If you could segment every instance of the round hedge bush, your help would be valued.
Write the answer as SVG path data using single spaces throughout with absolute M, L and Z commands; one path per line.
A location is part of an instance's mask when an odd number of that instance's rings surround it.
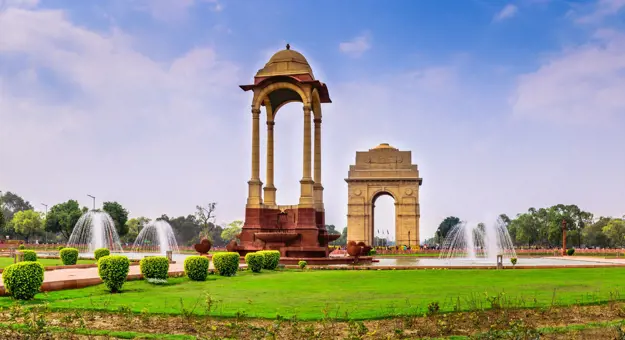
M 234 276 L 238 270 L 239 266 L 239 254 L 236 252 L 219 252 L 214 254 L 212 258 L 216 271 L 222 276 Z
M 24 244 L 20 244 L 18 247 L 18 250 L 24 250 L 25 249 L 25 245 Z
M 120 291 L 127 278 L 129 271 L 130 261 L 126 256 L 112 255 L 101 257 L 98 261 L 98 272 L 100 277 L 110 292 L 115 293 Z
M 105 248 L 99 248 L 95 250 L 94 253 L 95 260 L 99 260 L 102 257 L 111 255 L 109 249 Z
M 575 252 L 575 249 L 573 248 L 569 248 L 567 251 L 567 255 L 569 256 L 573 256 Z
M 278 267 L 279 262 L 280 258 L 280 252 L 276 250 L 263 250 L 265 251 L 260 251 L 257 253 L 261 253 L 264 257 L 263 265 L 263 269 L 274 270 Z
M 29 262 L 20 262 L 6 267 L 2 273 L 2 277 L 5 289 L 13 298 L 21 300 L 30 300 L 39 292 L 44 278 L 44 268 L 41 263 L 28 261 Z
M 29 261 L 33 262 L 37 261 L 37 255 L 35 251 L 31 250 L 24 250 L 20 252 L 24 253 L 23 254 L 23 260 L 25 261 Z
M 75 248 L 64 248 L 60 250 L 59 254 L 62 261 L 64 265 L 74 265 L 77 263 L 79 251 Z
M 255 273 L 261 272 L 263 265 L 264 257 L 262 254 L 254 253 L 247 253 L 245 257 L 245 261 L 248 267 L 248 270 L 250 270 L 253 272 L 257 272 Z
M 168 277 L 169 261 L 166 257 L 160 256 L 156 256 L 154 257 L 147 257 L 143 258 L 140 262 L 140 269 L 141 273 L 145 279 L 162 279 L 166 280 Z
M 184 264 L 184 269 L 185 273 L 191 280 L 198 281 L 205 281 L 208 275 L 209 259 L 203 256 L 190 256 L 185 259 Z

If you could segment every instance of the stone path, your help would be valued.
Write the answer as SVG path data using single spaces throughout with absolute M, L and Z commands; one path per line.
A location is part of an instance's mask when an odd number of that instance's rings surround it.
M 102 282 L 99 276 L 97 267 L 91 268 L 81 268 L 61 269 L 45 271 L 44 276 L 44 281 L 41 287 L 41 291 L 54 291 L 59 290 L 81 288 L 96 285 Z M 169 269 L 170 276 L 184 275 L 184 266 L 182 261 L 170 264 Z M 141 278 L 140 269 L 140 265 L 131 265 L 129 271 L 128 280 L 136 280 Z M 0 296 L 6 294 L 2 281 L 2 276 L 0 273 Z M 212 261 L 209 266 L 209 270 L 215 270 Z M 245 265 L 240 266 L 244 267 Z
M 562 256 L 558 257 L 547 257 L 545 258 L 554 259 L 579 261 L 590 262 L 602 263 L 615 264 L 625 264 L 625 258 L 604 258 L 600 257 L 582 256 L 560 257 Z

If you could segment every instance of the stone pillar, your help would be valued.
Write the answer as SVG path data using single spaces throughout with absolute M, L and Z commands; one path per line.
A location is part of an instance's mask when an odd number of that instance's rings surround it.
M 261 191 L 262 183 L 260 180 L 260 174 L 259 170 L 260 156 L 259 144 L 260 140 L 259 131 L 259 123 L 260 109 L 252 108 L 252 115 L 253 120 L 252 129 L 252 169 L 251 178 L 248 182 L 248 198 L 247 203 L 248 207 L 253 206 L 258 206 L 262 204 Z
M 301 191 L 299 203 L 300 207 L 312 208 L 314 203 L 313 192 L 313 186 L 314 182 L 311 176 L 311 106 L 305 105 L 303 109 L 304 113 L 304 132 L 303 155 L 303 176 L 300 182 L 301 186 Z
M 320 211 L 324 211 L 323 198 L 323 189 L 321 177 L 321 128 L 322 118 L 315 118 L 314 121 L 314 194 L 315 206 L 316 210 Z
M 274 128 L 275 122 L 267 120 L 267 157 L 266 184 L 263 189 L 264 191 L 264 205 L 276 205 L 276 190 L 274 183 Z

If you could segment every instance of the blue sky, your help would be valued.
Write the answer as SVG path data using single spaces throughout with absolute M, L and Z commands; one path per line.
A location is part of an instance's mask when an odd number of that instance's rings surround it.
M 0 188 L 17 192 L 36 203 L 54 204 L 74 197 L 87 205 L 90 193 L 102 200 L 118 200 L 136 216 L 182 215 L 192 213 L 196 204 L 219 201 L 218 222 L 226 222 L 243 217 L 250 163 L 250 96 L 236 86 L 251 83 L 255 72 L 288 42 L 309 59 L 317 78 L 327 83 L 333 102 L 324 108 L 323 167 L 327 221 L 342 228 L 346 222 L 347 187 L 344 180 L 356 154 L 383 142 L 413 152 L 413 161 L 419 165 L 424 182 L 421 193 L 422 239 L 431 235 L 442 218 L 452 214 L 469 221 L 492 223 L 498 213 L 516 214 L 530 208 L 562 203 L 575 204 L 598 215 L 625 215 L 625 1 L 489 0 L 445 1 L 260 1 L 148 0 L 72 1 L 0 0 Z M 276 128 L 276 182 L 279 204 L 297 203 L 301 170 L 301 106 L 288 104 L 278 118 Z M 379 202 L 378 225 L 393 229 L 391 199 Z

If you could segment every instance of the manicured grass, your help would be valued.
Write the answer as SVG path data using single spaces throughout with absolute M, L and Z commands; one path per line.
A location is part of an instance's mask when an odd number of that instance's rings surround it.
M 42 263 L 45 266 L 59 266 L 63 265 L 61 259 L 38 259 L 38 262 Z M 10 265 L 13 264 L 13 259 L 8 257 L 0 257 L 0 268 L 5 268 Z M 81 260 L 79 259 L 77 263 L 78 264 L 89 264 L 96 263 L 96 261 L 94 260 Z
M 429 302 L 439 301 L 441 311 L 464 310 L 471 308 L 490 308 L 489 299 L 504 291 L 501 303 L 517 307 L 548 306 L 552 304 L 594 303 L 606 301 L 617 292 L 624 291 L 625 269 L 613 268 L 571 269 L 506 270 L 418 270 L 376 271 L 307 271 L 263 272 L 259 274 L 240 272 L 234 277 L 210 276 L 207 282 L 193 282 L 185 278 L 170 279 L 168 285 L 156 286 L 143 281 L 133 281 L 125 283 L 122 294 L 110 294 L 101 286 L 39 294 L 32 303 L 48 302 L 51 308 L 62 309 L 87 309 L 116 311 L 123 307 L 139 313 L 144 309 L 151 313 L 182 314 L 184 309 L 199 314 L 205 313 L 206 298 L 209 293 L 216 309 L 213 315 L 230 316 L 242 313 L 252 317 L 275 318 L 277 314 L 288 317 L 294 315 L 301 319 L 317 319 L 323 317 L 323 311 L 327 310 L 333 316 L 345 316 L 346 312 L 350 318 L 380 318 L 403 314 L 423 314 Z M 9 297 L 1 297 L 0 306 L 10 306 L 13 302 Z

